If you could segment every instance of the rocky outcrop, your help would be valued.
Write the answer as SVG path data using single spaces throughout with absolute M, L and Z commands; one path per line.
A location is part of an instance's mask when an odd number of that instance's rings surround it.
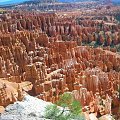
M 0 116 L 0 118 L 1 120 L 4 119 L 13 119 L 20 120 L 18 119 L 25 120 L 35 120 L 33 119 L 40 120 L 38 119 L 44 120 L 48 120 L 43 117 L 45 109 L 46 106 L 52 104 L 47 102 L 46 102 L 42 100 L 29 96 L 26 96 L 22 102 L 17 102 L 8 106 L 6 109 L 6 112 Z M 33 108 L 33 104 L 34 102 L 34 106 Z

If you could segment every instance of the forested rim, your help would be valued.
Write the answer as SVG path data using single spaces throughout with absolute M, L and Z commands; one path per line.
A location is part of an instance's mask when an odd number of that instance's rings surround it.
M 115 15 L 116 19 L 120 22 L 120 12 L 119 14 Z

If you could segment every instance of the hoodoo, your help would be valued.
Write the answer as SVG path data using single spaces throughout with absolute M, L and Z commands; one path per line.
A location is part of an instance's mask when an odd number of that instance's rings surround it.
M 28 120 L 35 118 L 39 120 L 39 112 L 44 112 L 37 108 L 30 111 L 31 103 L 36 101 L 35 105 L 40 106 L 42 102 L 45 104 L 51 103 L 56 104 L 60 100 L 60 96 L 67 92 L 71 93 L 73 98 L 81 104 L 85 120 L 113 120 L 111 119 L 120 120 L 120 46 L 120 28 L 119 17 L 120 7 L 110 3 L 110 9 L 106 3 L 100 3 L 100 1 L 74 2 L 75 3 L 65 3 L 46 1 L 46 3 L 42 3 L 38 0 L 23 3 L 16 5 L 5 6 L 0 15 L 0 113 L 3 113 L 0 119 L 9 119 L 18 120 L 18 117 L 14 118 L 13 117 L 12 109 L 16 116 L 22 111 L 25 111 L 25 117 L 21 112 L 21 120 Z M 33 118 L 29 119 L 26 116 L 32 114 Z M 23 110 L 22 106 L 23 104 L 24 110 Z

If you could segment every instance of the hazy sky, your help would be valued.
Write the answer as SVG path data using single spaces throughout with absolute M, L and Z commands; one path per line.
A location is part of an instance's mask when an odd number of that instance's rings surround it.
M 6 2 L 11 0 L 0 0 L 0 2 Z
M 0 3 L 1 5 L 4 5 L 4 4 L 13 4 L 13 3 L 19 3 L 24 1 L 28 1 L 28 0 L 0 0 Z M 115 2 L 120 2 L 120 0 L 111 0 Z M 59 0 L 59 1 L 67 1 L 67 0 Z M 72 0 L 70 0 L 71 2 Z M 69 0 L 68 0 L 69 1 Z
M 26 1 L 28 0 L 0 0 L 0 3 L 7 2 L 17 2 Z

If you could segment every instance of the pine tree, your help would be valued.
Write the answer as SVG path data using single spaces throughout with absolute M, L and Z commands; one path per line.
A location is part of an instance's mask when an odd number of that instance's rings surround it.
M 79 101 L 75 100 L 74 99 L 71 94 L 72 93 L 63 93 L 65 94 L 61 95 L 59 101 L 58 100 L 56 104 L 47 106 L 45 112 L 45 118 L 55 120 L 74 120 L 72 119 L 76 120 L 74 119 L 79 120 L 84 120 L 84 116 L 81 114 L 82 110 L 82 108 Z M 58 107 L 59 106 L 61 107 Z

